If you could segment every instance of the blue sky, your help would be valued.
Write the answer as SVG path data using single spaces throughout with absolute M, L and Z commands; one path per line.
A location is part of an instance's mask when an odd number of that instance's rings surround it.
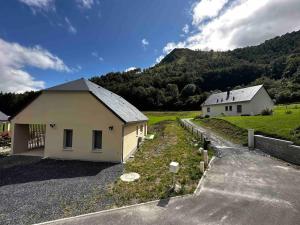
M 82 77 L 89 77 L 113 71 L 123 71 L 131 67 L 147 68 L 153 65 L 176 47 L 206 50 L 225 50 L 258 44 L 269 38 L 289 32 L 300 29 L 300 7 L 299 0 L 154 0 L 10 0 L 1 2 L 0 13 L 0 81 L 0 91 L 9 92 L 21 92 L 29 90 L 37 90 Z
M 5 1 L 0 8 L 0 37 L 8 42 L 15 42 L 27 47 L 38 45 L 62 59 L 66 65 L 75 71 L 67 73 L 57 71 L 37 69 L 29 66 L 26 71 L 33 75 L 36 79 L 45 81 L 47 86 L 82 77 L 89 77 L 113 71 L 122 71 L 130 67 L 138 67 L 145 68 L 154 64 L 157 57 L 161 54 L 161 50 L 168 41 L 179 41 L 183 26 L 191 20 L 189 13 L 191 2 L 183 0 L 153 0 L 149 1 L 133 0 L 128 1 L 120 0 L 106 0 L 95 2 L 91 8 L 83 8 L 75 1 L 55 1 L 55 9 L 42 9 L 29 6 L 17 0 Z M 73 26 L 74 30 L 70 30 L 68 22 Z

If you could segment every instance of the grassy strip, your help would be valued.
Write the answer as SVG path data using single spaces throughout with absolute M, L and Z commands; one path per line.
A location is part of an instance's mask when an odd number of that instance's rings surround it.
M 175 112 L 170 111 L 166 112 L 144 112 L 144 113 L 149 119 L 149 125 L 152 125 L 160 122 L 163 121 L 169 120 L 170 121 L 175 121 L 177 117 L 178 118 L 193 118 L 201 114 L 201 111 L 187 111 Z
M 238 144 L 247 145 L 247 130 L 234 125 L 224 120 L 215 118 L 207 118 L 203 119 L 194 119 L 193 122 L 200 125 L 205 127 L 213 131 L 219 135 L 233 142 Z
M 141 176 L 138 181 L 130 183 L 123 182 L 120 180 L 115 183 L 111 188 L 110 193 L 116 205 L 119 206 L 144 202 L 157 199 L 161 199 L 177 195 L 193 193 L 202 175 L 199 168 L 199 163 L 202 157 L 197 150 L 199 148 L 198 141 L 188 132 L 181 127 L 174 121 L 165 121 L 150 127 L 150 132 L 156 133 L 156 136 L 154 140 L 145 141 L 140 150 L 136 153 L 134 158 L 126 163 L 125 168 L 125 172 L 138 172 Z M 169 163 L 172 161 L 177 161 L 180 165 L 180 169 L 176 176 L 176 181 L 182 185 L 182 189 L 180 193 L 169 192 L 172 181 L 172 176 L 169 170 Z
M 280 138 L 293 141 L 297 144 L 300 144 L 300 104 L 294 104 L 292 105 L 286 105 L 284 106 L 282 105 L 275 107 L 273 115 L 265 116 L 245 116 L 221 117 L 220 119 L 227 121 L 234 125 L 244 129 L 248 129 L 250 128 L 255 129 L 256 133 L 263 134 L 272 137 L 276 138 Z

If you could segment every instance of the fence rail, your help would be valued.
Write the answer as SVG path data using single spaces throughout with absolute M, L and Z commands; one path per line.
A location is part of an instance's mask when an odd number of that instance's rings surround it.
M 179 123 L 182 127 L 190 132 L 198 138 L 199 138 L 203 145 L 204 150 L 205 149 L 208 149 L 208 146 L 210 143 L 202 132 L 196 128 L 191 124 L 181 119 L 178 120 Z

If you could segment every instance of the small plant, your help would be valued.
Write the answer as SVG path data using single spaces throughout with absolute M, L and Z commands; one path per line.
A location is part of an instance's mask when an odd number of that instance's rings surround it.
M 292 114 L 292 111 L 291 110 L 287 110 L 286 109 L 285 114 Z
M 193 118 L 196 120 L 200 120 L 204 118 L 203 115 L 198 115 Z
M 273 114 L 273 110 L 271 109 L 265 108 L 267 109 L 262 110 L 261 115 L 265 116 L 266 115 L 272 115 Z

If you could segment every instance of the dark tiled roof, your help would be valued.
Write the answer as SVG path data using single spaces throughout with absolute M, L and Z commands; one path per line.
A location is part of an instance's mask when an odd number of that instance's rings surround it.
M 213 105 L 238 102 L 250 101 L 255 95 L 263 86 L 264 85 L 257 85 L 259 86 L 255 86 L 239 89 L 230 91 L 228 97 L 227 92 L 216 93 L 209 96 L 203 104 L 203 106 Z
M 2 112 L 0 110 L 0 121 L 8 121 L 9 117 L 10 116 L 8 116 Z
M 63 84 L 46 89 L 44 91 L 89 91 L 107 107 L 112 111 L 120 118 L 125 122 L 128 123 L 148 120 L 148 118 L 134 106 L 120 96 L 100 86 L 99 86 L 92 82 L 82 78 L 78 80 L 73 81 Z

